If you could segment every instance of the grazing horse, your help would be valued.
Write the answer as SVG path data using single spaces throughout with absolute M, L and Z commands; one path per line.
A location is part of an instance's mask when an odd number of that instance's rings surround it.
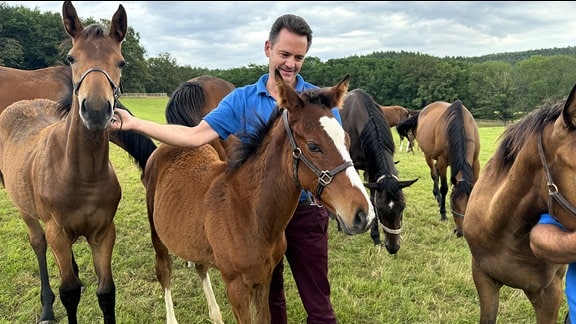
M 299 94 L 284 82 L 280 74 L 276 71 L 276 86 L 279 94 L 278 108 L 269 120 L 239 144 L 226 161 L 222 161 L 213 146 L 205 145 L 195 148 L 178 147 L 162 144 L 151 155 L 144 174 L 148 214 L 153 245 L 156 252 L 156 273 L 165 296 L 168 323 L 176 323 L 170 287 L 171 263 L 169 252 L 194 263 L 208 301 L 210 317 L 213 322 L 223 323 L 207 274 L 209 267 L 215 267 L 221 272 L 231 306 L 238 323 L 270 323 L 268 297 L 272 271 L 287 250 L 284 231 L 298 205 L 301 189 L 313 192 L 329 211 L 337 217 L 344 233 L 351 235 L 366 232 L 376 215 L 358 174 L 354 169 L 347 147 L 346 134 L 332 113 L 331 108 L 340 105 L 349 83 L 349 75 L 334 87 L 309 90 Z
M 347 94 L 340 110 L 343 127 L 350 137 L 350 153 L 356 169 L 364 171 L 364 177 L 370 192 L 370 197 L 376 210 L 377 218 L 372 225 L 371 232 L 371 237 L 375 245 L 381 245 L 378 223 L 385 234 L 385 247 L 390 254 L 396 254 L 400 247 L 400 238 L 403 215 L 406 203 L 402 189 L 413 184 L 418 179 L 407 181 L 400 181 L 394 160 L 395 145 L 388 122 L 379 106 L 370 95 L 361 89 L 354 89 Z
M 20 100 L 29 100 L 39 98 L 44 98 L 56 101 L 66 100 L 61 102 L 63 109 L 70 109 L 72 104 L 72 94 L 73 90 L 72 73 L 70 66 L 66 65 L 57 65 L 55 66 L 33 70 L 24 70 L 0 66 L 0 113 L 11 104 Z M 155 143 L 149 138 L 134 132 L 128 131 L 118 131 L 109 133 L 111 143 L 112 142 L 128 152 L 138 165 L 143 172 L 147 160 L 149 156 L 156 147 Z M 117 100 L 116 107 L 130 111 Z
M 65 1 L 62 10 L 63 23 L 66 33 L 72 38 L 72 47 L 66 57 L 72 68 L 72 80 L 74 88 L 71 110 L 64 108 L 56 102 L 46 99 L 22 100 L 7 107 L 0 115 L 0 164 L 1 178 L 8 195 L 19 211 L 28 228 L 29 241 L 37 258 L 40 274 L 42 311 L 39 322 L 55 322 L 53 307 L 55 296 L 50 285 L 46 259 L 47 245 L 51 248 L 58 266 L 61 279 L 59 290 L 60 299 L 66 310 L 68 323 L 77 323 L 77 309 L 80 301 L 82 286 L 72 248 L 79 237 L 84 236 L 91 249 L 98 285 L 96 293 L 103 316 L 104 323 L 115 323 L 115 286 L 112 275 L 111 260 L 116 236 L 114 218 L 121 196 L 121 189 L 109 158 L 109 135 L 107 129 L 111 122 L 114 107 L 120 93 L 118 87 L 125 62 L 121 54 L 121 45 L 127 31 L 127 21 L 125 9 L 121 4 L 112 18 L 108 35 L 100 26 L 91 25 L 84 28 L 72 3 Z
M 400 138 L 400 145 L 399 149 L 401 152 L 405 141 L 406 143 L 406 152 L 414 152 L 415 136 L 411 130 L 400 129 L 399 125 L 410 117 L 419 113 L 419 111 L 415 110 L 408 109 L 402 106 L 380 106 L 385 115 L 390 127 L 394 127 L 395 126 Z
M 451 171 L 450 180 L 452 187 L 450 198 L 451 209 L 456 226 L 454 232 L 458 237 L 462 237 L 462 222 L 470 193 L 479 174 L 480 168 L 479 156 L 480 146 L 480 140 L 477 125 L 472 115 L 459 99 L 452 103 L 438 101 L 430 104 L 404 122 L 415 121 L 414 132 L 420 148 L 424 154 L 433 182 L 433 194 L 439 206 L 441 219 L 443 221 L 447 220 L 445 204 L 448 190 L 447 173 L 448 165 Z
M 215 77 L 207 75 L 202 75 L 181 83 L 178 87 L 172 94 L 166 106 L 165 115 L 168 124 L 178 124 L 191 127 L 197 125 L 205 115 L 215 108 L 223 98 L 235 88 L 233 84 L 225 80 Z M 217 151 L 221 159 L 225 160 L 227 156 L 228 146 L 233 145 L 237 138 L 232 136 L 225 141 L 218 139 L 211 143 Z
M 523 291 L 534 308 L 537 323 L 557 323 L 558 313 L 563 297 L 565 265 L 556 264 L 535 256 L 530 248 L 529 235 L 531 228 L 536 224 L 543 213 L 551 214 L 570 231 L 576 231 L 576 188 L 574 180 L 576 176 L 576 87 L 574 87 L 566 101 L 540 107 L 517 123 L 508 127 L 502 135 L 498 148 L 483 169 L 471 193 L 464 219 L 464 236 L 472 255 L 472 274 L 479 298 L 481 323 L 496 323 L 500 289 L 504 285 Z

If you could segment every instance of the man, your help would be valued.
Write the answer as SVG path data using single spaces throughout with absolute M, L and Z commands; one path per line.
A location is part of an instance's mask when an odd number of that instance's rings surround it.
M 565 227 L 550 215 L 546 213 L 541 215 L 539 222 L 533 227 L 530 233 L 530 247 L 536 256 L 554 263 L 563 264 L 568 264 L 565 281 L 565 294 L 567 299 L 569 311 L 565 319 L 565 324 L 576 323 L 576 248 L 576 236 L 575 232 L 568 231 Z
M 274 83 L 274 71 L 278 68 L 284 81 L 299 92 L 317 87 L 303 80 L 299 73 L 312 42 L 312 30 L 304 19 L 298 16 L 287 14 L 276 19 L 264 44 L 264 52 L 269 60 L 269 73 L 262 75 L 256 83 L 243 87 L 237 88 L 225 97 L 216 108 L 212 111 L 195 127 L 189 127 L 178 125 L 163 125 L 135 118 L 122 110 L 116 110 L 117 115 L 110 129 L 135 131 L 171 145 L 196 147 L 219 138 L 226 140 L 231 135 L 240 135 L 244 132 L 250 132 L 250 121 L 259 117 L 267 121 L 275 108 L 278 95 Z M 299 205 L 285 231 L 287 243 L 286 258 L 290 266 L 305 309 L 308 315 L 307 323 L 337 323 L 330 299 L 330 288 L 328 278 L 328 227 L 329 221 L 326 208 L 315 205 L 309 193 L 303 192 Z M 284 264 L 282 259 L 274 270 L 269 299 L 272 324 L 287 323 L 283 276 Z M 341 122 L 337 107 L 333 107 L 333 112 L 337 119 Z

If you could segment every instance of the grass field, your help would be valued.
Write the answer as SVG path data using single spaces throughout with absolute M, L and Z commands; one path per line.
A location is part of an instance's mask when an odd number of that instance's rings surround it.
M 478 300 L 470 271 L 470 254 L 464 239 L 455 237 L 453 220 L 441 223 L 437 205 L 432 195 L 432 183 L 422 152 L 411 153 L 397 152 L 395 156 L 401 179 L 421 178 L 415 184 L 403 190 L 408 200 L 404 218 L 402 246 L 397 255 L 389 255 L 384 248 L 374 247 L 368 233 L 348 237 L 336 231 L 336 223 L 330 223 L 330 274 L 333 304 L 340 324 L 405 323 L 477 323 L 479 316 Z M 111 158 L 123 188 L 123 195 L 116 218 L 117 238 L 113 256 L 113 271 L 117 289 L 116 308 L 118 323 L 165 323 L 165 311 L 163 295 L 155 276 L 154 259 L 145 207 L 144 189 L 140 181 L 140 171 L 124 151 L 113 145 Z M 27 240 L 26 228 L 6 194 L 5 189 L 0 189 L 0 292 L 0 323 L 35 323 L 41 309 L 39 294 L 40 287 L 36 260 Z M 172 284 L 176 315 L 180 323 L 210 323 L 203 293 L 195 273 L 183 260 L 174 258 Z M 95 294 L 96 280 L 88 245 L 81 239 L 74 247 L 82 279 L 86 287 L 79 306 L 79 323 L 103 323 Z M 535 323 L 533 310 L 523 292 L 505 287 L 501 291 L 499 323 Z M 146 119 L 163 122 L 166 98 L 122 98 L 122 102 L 136 115 Z M 286 277 L 289 323 L 306 323 L 305 314 L 288 267 Z M 503 127 L 481 127 L 481 166 L 485 164 L 494 151 Z M 226 323 L 234 323 L 219 274 L 214 268 L 211 272 L 215 291 Z M 59 287 L 59 275 L 52 256 L 49 252 L 51 282 L 56 295 Z M 62 305 L 57 297 L 55 308 L 57 320 L 67 323 Z M 397 144 L 399 140 L 396 131 L 392 129 Z M 562 316 L 566 311 L 565 303 L 561 310 Z

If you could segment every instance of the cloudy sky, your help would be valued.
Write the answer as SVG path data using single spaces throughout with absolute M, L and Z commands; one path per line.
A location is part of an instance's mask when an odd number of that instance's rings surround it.
M 455 56 L 471 57 L 498 53 L 571 46 L 576 46 L 576 21 L 574 17 L 576 2 L 534 1 L 432 1 L 421 2 L 399 1 L 349 1 L 345 2 L 327 1 L 197 1 L 193 2 L 169 1 L 75 1 L 74 4 L 81 18 L 110 19 L 120 4 L 125 7 L 128 17 L 128 23 L 140 36 L 140 44 L 146 49 L 148 58 L 166 52 L 177 60 L 177 64 L 214 69 L 225 69 L 253 64 L 268 64 L 262 48 L 270 27 L 276 17 L 286 13 L 296 14 L 305 18 L 314 30 L 313 43 L 308 55 L 318 57 L 323 61 L 333 58 L 343 58 L 354 55 L 365 55 L 377 51 L 402 51 L 423 53 L 438 57 Z M 22 5 L 31 9 L 60 13 L 63 1 L 5 1 L 10 6 Z

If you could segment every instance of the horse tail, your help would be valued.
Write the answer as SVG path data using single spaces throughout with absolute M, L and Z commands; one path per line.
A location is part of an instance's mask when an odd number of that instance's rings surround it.
M 414 110 L 408 118 L 401 121 L 396 125 L 396 129 L 399 135 L 403 137 L 409 138 L 410 131 L 414 136 L 416 135 L 416 131 L 418 120 L 418 118 L 420 111 L 416 110 Z
M 194 81 L 187 81 L 181 83 L 173 93 L 168 102 L 166 108 L 165 115 L 167 123 L 172 124 L 178 124 L 192 127 L 197 125 L 201 120 L 204 115 L 202 108 L 204 106 L 205 98 L 204 90 L 201 83 Z
M 462 172 L 463 178 L 467 183 L 472 184 L 474 179 L 471 164 L 466 161 L 466 147 L 468 143 L 466 136 L 464 117 L 463 111 L 465 109 L 460 100 L 456 100 L 446 111 L 446 116 L 449 147 L 450 147 L 450 157 L 451 181 L 454 185 L 456 181 L 455 177 L 458 172 Z
M 142 172 L 144 171 L 148 159 L 157 146 L 156 145 L 151 138 L 132 131 L 119 131 L 115 132 L 110 132 L 110 141 L 111 141 L 129 153 L 130 155 L 137 164 Z M 116 107 L 127 111 L 131 114 L 130 110 L 118 101 Z

